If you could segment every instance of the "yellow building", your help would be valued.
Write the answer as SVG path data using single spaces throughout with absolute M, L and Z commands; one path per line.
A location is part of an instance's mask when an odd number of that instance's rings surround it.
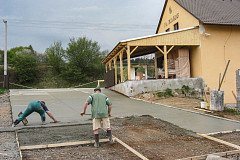
M 155 34 L 121 41 L 114 48 L 105 58 L 103 62 L 106 66 L 106 71 L 108 71 L 112 68 L 115 68 L 115 83 L 124 81 L 123 76 L 123 60 L 127 58 L 128 68 L 128 80 L 131 80 L 131 64 L 130 59 L 137 56 L 155 53 L 155 78 L 166 78 L 200 77 L 203 78 L 205 83 L 211 90 L 219 88 L 220 80 L 223 77 L 225 69 L 227 68 L 226 74 L 221 87 L 225 95 L 224 99 L 225 103 L 236 103 L 235 94 L 236 96 L 236 70 L 240 68 L 240 0 L 166 0 L 157 29 Z M 119 64 L 120 70 L 120 80 L 117 79 L 117 68 Z M 226 67 L 229 61 L 230 60 L 229 66 Z

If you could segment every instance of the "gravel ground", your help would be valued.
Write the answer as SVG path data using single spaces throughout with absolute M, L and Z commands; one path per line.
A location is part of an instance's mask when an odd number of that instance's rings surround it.
M 145 156 L 150 159 L 170 159 L 183 158 L 212 153 L 228 151 L 234 149 L 203 138 L 190 131 L 178 127 L 170 123 L 148 116 L 143 116 L 137 117 L 116 118 L 112 120 L 113 135 L 115 136 Z M 65 147 L 50 149 L 44 149 L 28 151 L 23 151 L 23 159 L 33 159 L 37 157 L 41 159 L 104 159 L 124 159 L 129 160 L 134 159 L 134 154 L 126 150 L 119 144 L 111 145 L 104 143 L 100 148 L 96 149 L 92 145 L 72 147 Z M 18 132 L 20 145 L 30 145 L 65 142 L 72 141 L 89 140 L 93 139 L 91 129 L 91 125 L 80 125 L 76 126 L 55 127 L 47 128 L 39 128 L 24 130 Z M 101 138 L 105 138 L 104 132 L 101 132 Z
M 17 145 L 15 132 L 0 132 L 0 159 L 3 160 L 15 160 L 20 158 L 18 150 L 18 145 Z M 12 122 L 11 111 L 10 103 L 9 98 L 9 94 L 5 93 L 7 94 L 0 95 L 0 127 L 2 128 L 7 127 L 11 127 Z
M 43 149 L 28 151 L 23 151 L 23 159 L 26 160 L 37 160 L 41 159 L 48 160 L 74 160 L 78 159 L 85 160 L 132 160 L 138 160 L 140 159 L 125 148 L 119 144 L 115 143 L 117 144 L 112 145 L 106 144 L 102 144 L 99 148 L 95 148 L 91 146 L 84 146 L 66 147 L 47 149 Z
M 201 137 L 190 131 L 186 130 L 167 122 L 147 116 L 141 117 L 131 117 L 122 119 L 118 119 L 114 120 L 118 123 L 113 122 L 114 126 L 115 135 L 135 149 L 150 159 L 175 159 L 201 155 L 232 150 L 234 149 L 207 139 Z
M 15 160 L 19 159 L 19 155 L 17 141 L 16 143 L 15 136 L 15 132 L 2 132 L 4 133 L 0 133 L 0 143 L 1 141 L 0 148 L 0 159 L 3 160 L 1 159 L 11 160 Z
M 91 140 L 93 139 L 92 126 L 91 124 L 86 124 L 82 125 L 70 126 L 57 127 L 41 128 L 25 129 L 18 131 L 19 142 L 21 146 L 26 145 L 31 145 L 48 144 L 59 143 L 75 141 L 82 141 Z M 101 139 L 106 138 L 105 132 L 101 131 L 100 133 L 100 137 Z
M 162 120 L 147 116 L 136 117 L 132 116 L 133 117 L 117 118 L 111 120 L 114 135 L 121 140 L 126 143 L 145 156 L 150 159 L 171 159 L 182 158 L 232 150 L 234 149 L 201 137 L 190 131 L 185 130 Z M 108 160 L 112 159 L 121 160 L 132 160 L 140 159 L 119 144 L 110 145 L 107 143 L 103 143 L 100 148 L 95 148 L 91 145 L 53 148 L 51 149 L 43 149 L 26 151 L 22 151 L 23 159 L 32 160 L 44 159 L 49 160 L 60 159 L 58 160 L 68 159 L 73 160 L 77 159 L 90 160 Z M 36 128 L 26 128 L 18 131 L 18 134 L 20 145 L 31 145 L 55 143 L 68 142 L 74 141 L 89 140 L 93 139 L 91 124 L 84 124 L 86 125 L 81 125 L 58 127 Z M 14 160 L 19 158 L 18 148 L 15 136 L 15 132 L 0 132 L 0 159 Z M 10 127 L 12 123 L 10 104 L 8 93 L 0 96 L 0 128 Z M 239 132 L 232 133 L 214 135 L 218 138 L 235 144 L 240 145 L 239 136 Z M 187 108 L 199 103 L 197 103 L 186 101 L 185 104 L 181 101 L 182 105 Z M 177 106 L 181 106 L 179 100 L 177 101 L 171 101 Z M 101 132 L 100 138 L 106 138 L 105 133 Z
M 1 112 L 0 117 L 0 127 L 6 127 L 11 126 L 12 123 L 11 110 L 9 98 L 9 94 L 5 93 L 7 94 L 0 95 L 0 114 Z
M 215 111 L 209 112 L 202 110 L 197 110 L 200 109 L 200 104 L 201 100 L 195 98 L 179 97 L 178 97 L 159 98 L 149 93 L 144 93 L 146 94 L 141 94 L 134 97 L 137 98 L 142 99 L 150 102 L 161 103 L 159 104 L 167 105 L 180 108 L 185 109 L 191 110 L 197 112 L 208 114 L 221 117 L 230 119 L 240 121 L 240 115 L 238 114 L 233 113 L 229 112 L 219 112 Z
M 240 145 L 240 132 L 233 132 L 231 133 L 224 133 L 224 134 L 222 133 L 214 135 L 212 136 L 215 137 L 222 140 L 232 143 L 238 145 Z

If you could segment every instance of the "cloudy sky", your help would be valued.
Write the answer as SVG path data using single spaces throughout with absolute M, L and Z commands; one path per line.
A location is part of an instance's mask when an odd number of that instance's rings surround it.
M 107 50 L 111 51 L 116 44 L 121 40 L 143 36 L 155 33 L 165 0 L 0 0 L 0 16 L 1 20 L 0 31 L 0 49 L 4 49 L 4 24 L 2 20 L 4 19 L 8 21 L 8 49 L 17 46 L 25 46 L 32 45 L 37 52 L 44 52 L 46 48 L 50 46 L 55 41 L 61 41 L 65 48 L 69 42 L 69 38 L 76 37 L 74 38 L 85 36 L 93 40 L 98 42 L 102 50 Z

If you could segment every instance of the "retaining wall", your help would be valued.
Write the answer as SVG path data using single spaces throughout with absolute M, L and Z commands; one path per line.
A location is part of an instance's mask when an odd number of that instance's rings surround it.
M 118 92 L 130 97 L 142 93 L 153 91 L 163 91 L 167 89 L 167 88 L 172 89 L 181 89 L 183 85 L 185 85 L 200 91 L 204 89 L 204 82 L 202 78 L 182 78 L 180 79 L 168 79 L 148 80 L 144 80 L 128 81 L 118 84 L 110 88 L 111 89 Z

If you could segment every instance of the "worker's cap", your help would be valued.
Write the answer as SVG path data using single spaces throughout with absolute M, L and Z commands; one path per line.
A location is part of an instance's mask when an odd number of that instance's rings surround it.
M 97 86 L 94 90 L 94 92 L 98 90 L 98 91 L 102 91 L 101 90 L 100 86 Z

